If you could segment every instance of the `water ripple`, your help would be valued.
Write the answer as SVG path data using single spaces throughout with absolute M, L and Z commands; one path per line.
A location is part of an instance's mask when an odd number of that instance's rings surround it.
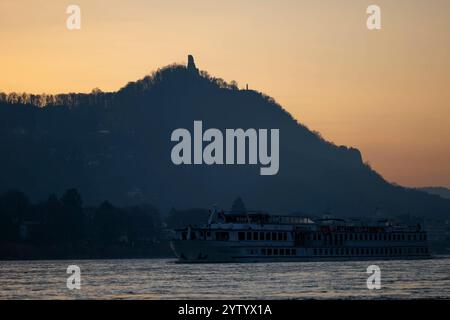
M 190 265 L 176 264 L 170 259 L 49 261 L 0 261 L 0 299 L 358 299 L 421 299 L 425 298 L 450 299 L 450 257 L 439 257 L 439 259 L 410 261 L 336 262 L 265 263 L 251 264 L 222 264 Z M 66 267 L 74 263 L 82 269 L 81 290 L 67 290 L 66 285 Z M 381 290 L 368 290 L 366 286 L 366 269 L 369 264 L 375 264 L 381 267 Z

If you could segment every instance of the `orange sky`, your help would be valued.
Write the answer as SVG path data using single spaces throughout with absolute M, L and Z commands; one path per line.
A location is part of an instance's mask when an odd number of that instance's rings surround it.
M 450 187 L 450 18 L 450 0 L 397 0 L 393 1 L 337 0 L 244 0 L 215 1 L 211 0 L 87 0 L 68 1 L 56 0 L 1 0 L 0 5 L 0 91 L 37 93 L 86 92 L 97 86 L 105 91 L 117 90 L 129 81 L 136 80 L 159 67 L 175 62 L 185 63 L 187 53 L 193 53 L 199 68 L 229 81 L 236 80 L 242 87 L 246 84 L 273 97 L 298 119 L 333 142 L 358 147 L 366 160 L 389 181 L 409 186 L 441 185 Z M 376 3 L 382 8 L 382 31 L 369 31 L 366 27 L 366 7 Z M 81 30 L 71 31 L 66 29 L 66 7 L 73 3 L 81 6 L 82 18 Z

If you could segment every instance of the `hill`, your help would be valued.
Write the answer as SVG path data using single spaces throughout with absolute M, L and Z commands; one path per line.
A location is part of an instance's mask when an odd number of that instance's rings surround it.
M 375 208 L 386 214 L 400 214 L 448 216 L 450 212 L 450 201 L 424 192 L 390 184 L 363 161 L 361 153 L 355 148 L 335 145 L 322 139 L 319 135 L 297 121 L 269 96 L 253 90 L 239 90 L 235 83 L 229 83 L 199 71 L 192 62 L 189 66 L 173 65 L 163 68 L 136 82 L 131 82 L 117 92 L 106 93 L 96 90 L 89 94 L 39 95 L 15 94 L 0 95 L 0 192 L 13 188 L 20 189 L 35 199 L 41 199 L 53 192 L 61 193 L 68 188 L 77 188 L 87 203 L 97 204 L 107 199 L 118 205 L 129 205 L 139 203 L 151 203 L 165 210 L 172 207 L 181 208 L 206 207 L 216 203 L 226 208 L 238 194 L 250 209 L 261 209 L 271 212 L 287 212 L 299 211 L 317 214 L 327 211 L 337 215 L 357 216 L 373 214 Z M 258 166 L 241 165 L 221 166 L 175 166 L 169 157 L 174 143 L 169 140 L 175 128 L 192 128 L 194 120 L 202 120 L 205 128 L 217 128 L 223 131 L 227 128 L 276 128 L 280 130 L 280 161 L 278 175 L 260 176 Z
M 450 199 L 450 189 L 443 187 L 423 187 L 421 188 L 417 188 L 418 190 L 426 192 L 430 194 L 437 195 L 441 197 L 446 199 Z

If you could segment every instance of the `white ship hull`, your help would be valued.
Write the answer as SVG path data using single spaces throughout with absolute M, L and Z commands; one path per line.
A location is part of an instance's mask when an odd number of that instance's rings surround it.
M 171 240 L 171 247 L 177 258 L 179 263 L 242 263 L 269 262 L 332 261 L 361 260 L 390 260 L 423 259 L 430 258 L 429 253 L 422 253 L 418 254 L 412 251 L 408 253 L 406 249 L 404 253 L 396 254 L 388 254 L 376 253 L 372 254 L 369 248 L 369 254 L 345 254 L 347 249 L 343 249 L 344 254 L 340 254 L 341 250 L 336 249 L 335 251 L 328 250 L 331 254 L 314 255 L 314 249 L 310 248 L 295 248 L 295 254 L 271 256 L 258 254 L 261 252 L 261 248 L 253 246 L 225 241 L 182 240 Z M 293 249 L 290 247 L 282 247 L 285 251 Z

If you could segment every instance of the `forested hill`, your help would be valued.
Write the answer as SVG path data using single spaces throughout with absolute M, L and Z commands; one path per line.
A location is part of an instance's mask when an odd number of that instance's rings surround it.
M 179 208 L 208 207 L 214 203 L 224 207 L 238 195 L 242 196 L 249 208 L 277 212 L 302 212 L 316 214 L 326 211 L 338 215 L 357 216 L 373 214 L 376 208 L 383 213 L 442 216 L 450 214 L 450 201 L 427 193 L 389 184 L 365 163 L 357 149 L 331 144 L 297 121 L 270 97 L 252 90 L 241 89 L 234 83 L 228 83 L 190 66 L 172 65 L 161 69 L 138 81 L 130 83 L 117 92 L 105 93 L 97 89 L 90 94 L 39 95 L 15 94 L 0 94 L 0 192 L 12 189 L 18 189 L 30 195 L 32 199 L 43 199 L 50 193 L 61 193 L 68 188 L 77 188 L 87 203 L 97 204 L 106 199 L 120 205 L 151 203 L 163 209 L 173 207 Z M 205 128 L 217 128 L 223 131 L 227 128 L 275 128 L 280 130 L 280 162 L 278 175 L 260 176 L 259 166 L 237 165 L 215 165 L 177 166 L 172 163 L 170 156 L 174 144 L 170 139 L 172 131 L 178 128 L 192 129 L 194 120 L 201 120 Z

